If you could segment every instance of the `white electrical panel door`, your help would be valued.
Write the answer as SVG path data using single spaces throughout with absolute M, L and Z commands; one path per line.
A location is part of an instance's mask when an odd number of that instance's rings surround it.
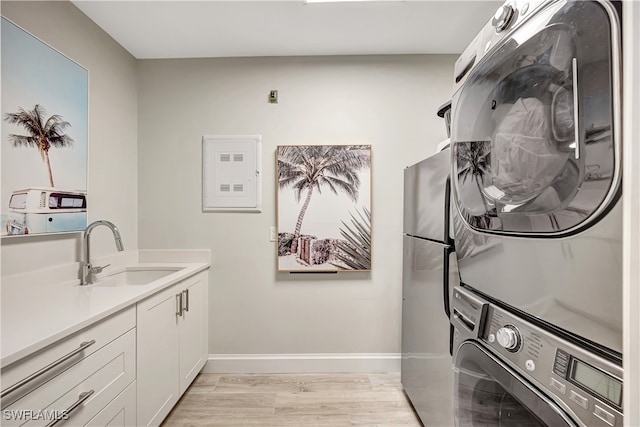
M 260 173 L 261 151 L 261 136 L 203 136 L 203 211 L 236 211 L 261 212 L 261 177 Z

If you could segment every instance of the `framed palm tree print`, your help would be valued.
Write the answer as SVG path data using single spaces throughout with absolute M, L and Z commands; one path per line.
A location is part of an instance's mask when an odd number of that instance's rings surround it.
M 276 151 L 277 169 L 277 218 L 278 234 L 277 245 L 278 271 L 291 272 L 371 271 L 371 145 L 294 145 L 289 146 L 278 146 Z
M 88 107 L 88 70 L 6 19 L 1 19 L 2 130 L 1 141 L 2 181 L 0 193 L 1 231 L 2 236 L 28 235 L 80 231 L 85 229 L 87 224 L 87 197 Z

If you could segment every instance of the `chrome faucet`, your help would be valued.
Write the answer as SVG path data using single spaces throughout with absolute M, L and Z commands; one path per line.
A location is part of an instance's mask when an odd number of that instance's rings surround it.
M 103 225 L 111 229 L 115 240 L 116 247 L 118 251 L 123 251 L 124 247 L 122 241 L 118 228 L 111 222 L 104 220 L 99 220 L 88 225 L 84 233 L 84 241 L 85 257 L 82 263 L 81 286 L 87 285 L 93 283 L 93 275 L 96 274 L 101 273 L 103 269 L 110 265 L 92 267 L 91 263 L 90 250 L 90 237 L 92 230 L 98 226 Z

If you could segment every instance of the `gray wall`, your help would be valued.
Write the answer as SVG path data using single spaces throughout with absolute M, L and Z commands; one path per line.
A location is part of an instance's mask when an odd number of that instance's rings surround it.
M 400 353 L 403 168 L 435 152 L 436 144 L 447 136 L 443 121 L 435 115 L 437 108 L 451 96 L 454 56 L 344 57 L 148 60 L 139 61 L 139 171 L 139 232 L 141 248 L 211 248 L 213 259 L 210 288 L 210 354 L 350 353 Z M 276 272 L 276 244 L 268 241 L 268 228 L 276 223 L 275 192 L 275 146 L 289 144 L 372 144 L 373 271 L 369 273 L 345 273 L 337 275 L 292 275 Z M 201 136 L 217 134 L 259 134 L 263 136 L 263 213 L 205 213 L 201 212 Z M 280 103 L 270 105 L 266 98 L 270 89 L 279 89 Z
M 88 180 L 88 220 L 109 219 L 118 225 L 121 230 L 126 249 L 136 250 L 138 245 L 137 198 L 137 107 L 136 60 L 100 28 L 69 2 L 48 1 L 44 2 L 21 2 L 1 1 L 2 15 L 77 62 L 89 70 L 89 157 Z M 46 267 L 80 260 L 80 233 L 43 237 L 34 236 L 2 239 L 2 275 L 9 275 Z M 105 255 L 115 251 L 113 240 L 106 229 L 97 231 L 92 243 L 93 253 L 97 255 Z

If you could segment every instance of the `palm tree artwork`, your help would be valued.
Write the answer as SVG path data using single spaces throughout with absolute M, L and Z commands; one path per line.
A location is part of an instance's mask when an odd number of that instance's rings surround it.
M 297 204 L 303 203 L 298 212 L 288 253 L 297 254 L 306 213 L 315 194 L 321 195 L 324 190 L 328 190 L 336 196 L 348 198 L 355 205 L 358 201 L 362 180 L 362 172 L 371 167 L 370 146 L 366 145 L 319 145 L 317 146 L 279 146 L 277 150 L 277 165 L 278 187 L 280 191 L 287 189 L 292 190 Z M 325 250 L 330 251 L 336 246 L 337 240 L 327 243 L 326 239 L 321 242 Z M 336 219 L 336 232 L 338 232 L 339 219 Z M 327 212 L 328 216 L 333 213 Z
M 489 208 L 484 194 L 482 190 L 482 186 L 481 182 L 484 176 L 489 173 L 490 167 L 490 141 L 476 141 L 478 142 L 462 143 L 456 144 L 456 155 L 458 174 L 458 178 L 462 184 L 472 178 L 475 182 L 485 210 L 485 214 L 489 212 Z
M 14 147 L 33 147 L 37 149 L 46 165 L 47 169 L 50 187 L 55 187 L 54 183 L 49 156 L 49 151 L 52 147 L 57 148 L 69 147 L 73 142 L 72 138 L 65 134 L 65 130 L 72 125 L 68 122 L 63 120 L 60 115 L 53 115 L 45 119 L 46 115 L 46 109 L 37 103 L 32 110 L 26 110 L 20 107 L 17 113 L 9 113 L 5 114 L 5 120 L 9 123 L 18 125 L 24 128 L 27 133 L 26 135 L 10 134 L 9 139 Z

